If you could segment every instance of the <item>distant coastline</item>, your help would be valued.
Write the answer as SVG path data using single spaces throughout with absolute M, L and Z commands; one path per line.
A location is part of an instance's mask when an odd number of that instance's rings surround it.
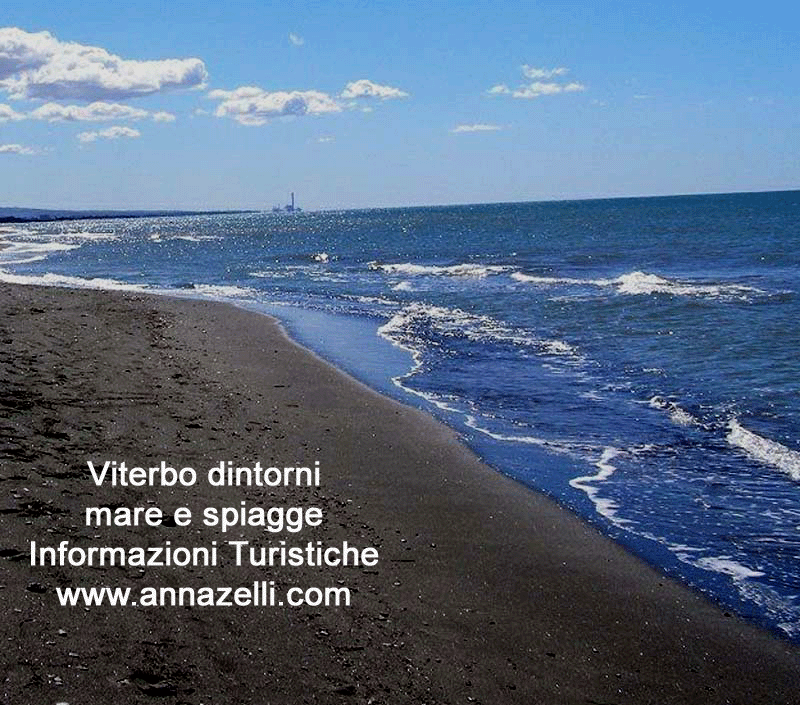
M 207 211 L 177 210 L 129 211 L 54 211 L 35 209 L 7 208 L 0 208 L 0 223 L 20 223 L 43 222 L 72 221 L 96 219 L 111 219 L 161 217 L 173 217 L 203 215 L 216 215 L 250 213 L 260 212 L 254 209 L 246 210 L 211 210 Z

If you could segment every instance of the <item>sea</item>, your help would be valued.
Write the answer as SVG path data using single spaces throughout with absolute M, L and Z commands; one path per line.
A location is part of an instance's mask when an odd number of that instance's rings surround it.
M 731 610 L 800 644 L 800 191 L 784 192 L 286 213 L 254 213 L 0 225 L 0 281 L 137 291 L 220 300 L 277 317 L 295 339 L 376 390 L 428 411 L 456 430 L 467 444 L 496 471 L 548 495 L 668 575 L 691 586 Z

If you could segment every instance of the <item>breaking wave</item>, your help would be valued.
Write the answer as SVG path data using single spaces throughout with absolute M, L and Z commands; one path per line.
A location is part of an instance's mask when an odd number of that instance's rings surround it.
M 108 290 L 116 290 L 158 293 L 145 285 L 132 284 L 108 278 L 85 278 L 48 273 L 40 275 L 19 275 L 0 269 L 0 281 L 13 284 L 54 286 L 68 288 L 82 288 Z
M 659 396 L 653 396 L 648 403 L 650 407 L 666 411 L 669 415 L 671 421 L 677 425 L 682 426 L 691 426 L 702 425 L 700 421 L 694 416 L 680 407 L 675 403 L 667 400 Z
M 393 315 L 378 331 L 379 335 L 405 349 L 418 350 L 420 336 L 415 332 L 425 328 L 428 332 L 446 337 L 462 337 L 472 341 L 485 341 L 504 342 L 534 348 L 538 353 L 557 356 L 567 356 L 576 361 L 583 360 L 577 350 L 568 343 L 560 340 L 541 339 L 523 329 L 515 329 L 489 316 L 472 314 L 459 309 L 428 305 L 414 302 L 404 307 Z
M 717 298 L 739 298 L 766 293 L 760 289 L 739 284 L 715 283 L 696 283 L 667 278 L 637 270 L 609 279 L 585 279 L 535 276 L 516 271 L 510 275 L 512 279 L 519 282 L 542 286 L 563 285 L 573 285 L 612 288 L 621 294 L 636 295 L 665 294 L 675 296 L 687 296 Z
M 383 264 L 371 261 L 368 265 L 370 269 L 380 271 L 389 274 L 395 274 L 407 276 L 441 276 L 464 277 L 483 278 L 491 274 L 496 274 L 509 271 L 510 267 L 499 265 L 485 265 L 465 263 L 447 266 L 423 265 L 409 263 Z
M 763 437 L 743 427 L 735 417 L 728 422 L 729 431 L 726 438 L 729 444 L 742 449 L 753 459 L 776 468 L 788 474 L 793 480 L 800 481 L 800 452 L 792 450 L 775 441 Z

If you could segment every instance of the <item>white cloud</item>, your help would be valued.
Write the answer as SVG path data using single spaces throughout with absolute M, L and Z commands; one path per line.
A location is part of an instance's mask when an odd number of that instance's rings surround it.
M 208 95 L 212 99 L 221 101 L 214 113 L 217 117 L 229 117 L 243 125 L 252 126 L 259 126 L 274 118 L 292 116 L 314 115 L 338 112 L 342 111 L 342 106 L 328 94 L 318 91 L 287 91 L 268 92 L 254 86 L 243 86 L 231 91 L 221 90 L 213 90 Z
M 464 133 L 485 132 L 498 131 L 503 130 L 501 126 L 490 124 L 461 124 L 450 130 L 453 133 Z
M 570 71 L 567 67 L 548 68 L 539 68 L 526 65 L 521 66 L 522 75 L 531 82 L 520 85 L 515 89 L 511 89 L 506 83 L 497 84 L 487 90 L 489 95 L 510 95 L 515 98 L 522 99 L 530 99 L 557 94 L 579 92 L 586 90 L 586 85 L 575 81 L 567 83 L 563 83 L 551 80 L 538 80 L 542 79 L 552 79 L 566 74 Z
M 305 42 L 304 38 L 294 33 L 290 32 L 288 36 L 290 43 L 294 46 L 302 46 Z
M 47 103 L 34 110 L 29 114 L 30 118 L 51 122 L 95 122 L 129 120 L 139 120 L 150 118 L 157 122 L 173 122 L 176 118 L 172 114 L 162 111 L 152 113 L 146 110 L 134 108 L 127 105 L 97 101 L 84 106 L 76 105 L 64 105 L 52 102 Z
M 331 136 L 322 136 L 317 139 L 318 144 L 319 143 L 330 143 L 335 141 L 335 138 Z
M 579 83 L 575 82 L 567 84 L 561 84 L 553 82 L 539 82 L 537 81 L 519 88 L 512 93 L 513 97 L 527 99 L 535 98 L 546 95 L 553 95 L 561 93 L 578 92 L 585 90 L 585 86 Z
M 34 155 L 38 152 L 33 148 L 17 144 L 2 144 L 0 147 L 0 154 Z
M 98 139 L 138 138 L 142 134 L 137 130 L 132 128 L 121 126 L 113 126 L 103 130 L 79 133 L 78 140 L 84 143 L 94 142 Z
M 144 61 L 124 59 L 101 48 L 70 42 L 62 42 L 48 32 L 30 33 L 17 28 L 0 28 L 0 87 L 16 99 L 29 98 L 48 100 L 65 100 L 72 99 L 94 101 L 142 96 L 173 89 L 202 88 L 209 79 L 204 63 L 198 58 L 153 60 Z
M 512 93 L 511 89 L 505 84 L 498 84 L 488 89 L 487 93 L 494 95 L 508 94 Z
M 361 79 L 347 84 L 341 94 L 341 97 L 347 99 L 370 98 L 378 98 L 383 100 L 408 97 L 408 93 L 396 88 L 390 86 L 378 84 L 366 79 Z
M 38 68 L 45 64 L 48 58 L 55 53 L 58 41 L 47 32 L 31 33 L 12 27 L 0 28 L 0 79 L 5 79 L 25 70 Z
M 538 68 L 527 65 L 523 65 L 521 68 L 523 75 L 527 78 L 532 79 L 547 79 L 567 74 L 570 70 L 564 67 L 552 68 L 553 69 Z
M 149 115 L 148 111 L 116 103 L 97 101 L 84 106 L 74 105 L 63 105 L 52 102 L 47 103 L 32 111 L 29 117 L 50 122 L 73 122 L 80 121 L 97 122 L 115 120 L 137 120 L 145 118 Z
M 13 110 L 9 105 L 5 104 L 0 104 L 0 124 L 11 121 L 15 121 L 24 119 L 24 115 Z

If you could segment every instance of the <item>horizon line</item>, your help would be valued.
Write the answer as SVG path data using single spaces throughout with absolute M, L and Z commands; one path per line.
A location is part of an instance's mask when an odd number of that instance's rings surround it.
M 750 190 L 694 192 L 605 196 L 593 196 L 538 198 L 527 200 L 454 202 L 444 203 L 415 203 L 399 205 L 347 206 L 324 207 L 314 210 L 303 209 L 302 213 L 346 211 L 460 207 L 502 205 L 532 204 L 647 199 L 761 194 L 776 193 L 790 193 L 800 191 L 800 187 Z M 123 214 L 161 214 L 168 215 L 183 214 L 187 215 L 253 213 L 271 213 L 271 207 L 211 207 L 207 208 L 161 207 L 138 207 L 134 208 L 114 207 L 57 207 L 35 206 L 0 206 L 0 214 L 4 211 L 31 211 L 73 214 L 105 213 L 110 215 Z

